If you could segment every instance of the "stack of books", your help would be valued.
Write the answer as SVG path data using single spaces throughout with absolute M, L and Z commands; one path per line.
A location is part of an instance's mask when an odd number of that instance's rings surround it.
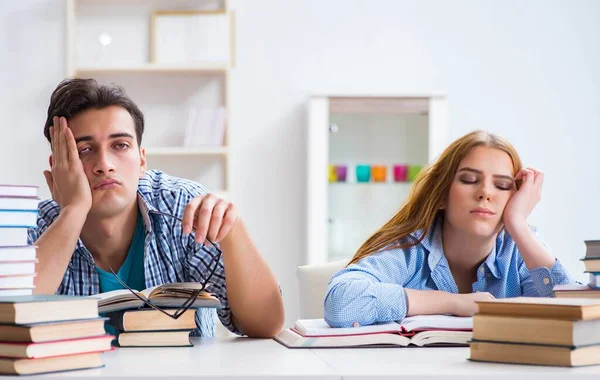
M 31 295 L 33 291 L 36 259 L 36 250 L 34 246 L 28 245 L 27 230 L 37 225 L 37 209 L 40 199 L 36 196 L 37 186 L 5 185 L 0 185 L 0 296 L 8 296 Z
M 122 347 L 158 347 L 181 346 L 193 346 L 189 338 L 191 332 L 196 329 L 195 314 L 197 308 L 221 308 L 220 302 L 213 294 L 203 291 L 199 292 L 188 310 L 187 310 L 176 319 L 172 318 L 158 310 L 146 307 L 143 301 L 128 289 L 121 289 L 92 296 L 89 298 L 98 298 L 99 312 L 109 318 L 108 324 L 115 330 L 117 344 Z M 169 283 L 146 289 L 135 294 L 140 297 L 147 300 L 172 316 L 196 291 L 202 290 L 202 284 L 185 281 L 184 283 Z
M 473 338 L 470 344 L 470 360 L 477 361 L 558 366 L 579 366 L 600 364 L 600 300 L 567 298 L 563 299 L 551 298 L 520 297 L 478 302 L 479 311 L 473 318 Z
M 561 298 L 600 298 L 600 240 L 585 240 L 586 252 L 585 256 L 582 260 L 584 264 L 586 273 L 588 273 L 589 279 L 587 284 L 574 284 L 556 285 L 553 290 L 555 296 Z
M 279 343 L 289 348 L 332 348 L 353 347 L 357 348 L 378 347 L 403 347 L 411 345 L 418 346 L 466 346 L 471 338 L 472 330 L 472 318 L 441 315 L 425 315 L 408 317 L 399 322 L 394 322 L 365 326 L 342 328 L 332 328 L 322 319 L 303 319 L 296 321 L 293 327 L 284 330 L 274 338 Z
M 111 342 L 114 337 L 106 334 L 104 327 L 105 318 L 99 318 L 97 301 L 86 297 L 30 295 L 26 296 L 0 297 L 0 374 L 25 375 L 103 367 L 100 353 L 111 350 Z

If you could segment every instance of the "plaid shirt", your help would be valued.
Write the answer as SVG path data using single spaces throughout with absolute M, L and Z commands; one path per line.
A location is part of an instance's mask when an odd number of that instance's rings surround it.
M 158 211 L 182 218 L 185 207 L 194 196 L 207 194 L 207 190 L 200 185 L 188 180 L 172 177 L 156 170 L 149 170 L 138 183 L 138 203 L 146 230 L 144 261 L 146 288 L 170 282 L 201 282 L 210 271 L 211 255 L 200 249 L 200 245 L 194 242 L 194 233 L 183 235 L 181 223 L 176 219 L 148 212 L 151 210 Z M 100 293 L 99 280 L 92 254 L 79 239 L 56 294 L 89 296 Z M 223 307 L 216 312 L 222 322 L 230 331 L 241 334 L 232 321 L 227 296 L 222 257 L 207 289 L 218 297 Z M 37 228 L 29 229 L 29 244 L 34 243 L 59 215 L 60 206 L 52 200 L 46 200 L 39 204 L 38 211 Z M 198 309 L 196 316 L 197 329 L 194 335 L 205 336 L 215 336 L 215 309 Z M 204 246 L 209 249 L 212 255 L 217 255 L 216 250 L 208 245 Z

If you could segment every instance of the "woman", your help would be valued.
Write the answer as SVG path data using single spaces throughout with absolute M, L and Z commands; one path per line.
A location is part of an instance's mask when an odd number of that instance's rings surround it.
M 333 327 L 357 326 L 399 320 L 406 316 L 428 314 L 451 314 L 461 316 L 471 316 L 478 310 L 475 301 L 520 296 L 551 296 L 553 285 L 571 282 L 567 271 L 536 236 L 534 230 L 527 225 L 527 218 L 540 199 L 544 175 L 535 169 L 523 168 L 515 149 L 501 137 L 481 131 L 475 131 L 464 136 L 451 144 L 433 165 L 421 172 L 415 181 L 407 201 L 397 214 L 362 245 L 347 267 L 333 276 L 330 282 L 324 304 L 325 319 Z

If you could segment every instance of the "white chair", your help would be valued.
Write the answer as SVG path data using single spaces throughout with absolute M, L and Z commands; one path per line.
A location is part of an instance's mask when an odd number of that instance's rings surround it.
M 349 260 L 342 260 L 325 264 L 313 265 L 307 265 L 298 267 L 296 273 L 298 285 L 299 299 L 298 319 L 316 319 L 323 318 L 323 305 L 328 283 L 331 277 L 346 266 Z

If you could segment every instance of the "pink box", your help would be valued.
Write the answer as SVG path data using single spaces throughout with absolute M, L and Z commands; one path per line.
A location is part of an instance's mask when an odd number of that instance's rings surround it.
M 393 170 L 394 180 L 396 182 L 407 182 L 408 165 L 404 164 L 398 164 L 393 166 Z

